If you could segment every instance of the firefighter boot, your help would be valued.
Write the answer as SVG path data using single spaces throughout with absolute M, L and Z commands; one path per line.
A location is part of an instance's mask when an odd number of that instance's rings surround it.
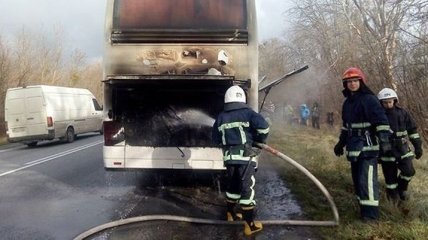
M 391 202 L 395 204 L 398 202 L 399 198 L 399 194 L 397 190 L 398 189 L 386 189 L 386 191 L 387 199 Z
M 240 213 L 236 213 L 236 211 L 235 207 L 236 203 L 234 202 L 227 201 L 227 221 L 238 221 L 242 220 L 242 214 Z
M 400 199 L 400 200 L 405 201 L 409 199 L 409 196 L 407 192 L 407 189 L 409 181 L 405 180 L 401 178 L 399 178 L 398 187 L 398 192 Z
M 399 190 L 398 193 L 401 200 L 404 201 L 408 200 L 409 198 L 407 191 L 401 190 Z
M 360 212 L 361 220 L 364 222 L 376 222 L 379 218 L 379 208 L 378 206 L 374 206 L 360 205 Z
M 243 210 L 243 216 L 245 221 L 244 226 L 244 234 L 248 236 L 260 231 L 263 229 L 262 223 L 259 221 L 254 221 L 254 209 L 250 209 L 248 210 Z

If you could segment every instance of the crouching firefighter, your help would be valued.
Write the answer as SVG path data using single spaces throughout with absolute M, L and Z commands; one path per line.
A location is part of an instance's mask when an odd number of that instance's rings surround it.
M 379 92 L 378 97 L 386 111 L 390 126 L 393 133 L 391 140 L 392 150 L 380 155 L 380 160 L 382 167 L 386 184 L 387 198 L 395 203 L 399 198 L 402 200 L 406 200 L 407 196 L 406 192 L 410 181 L 415 174 L 415 170 L 412 162 L 413 158 L 419 159 L 422 155 L 422 141 L 417 131 L 417 127 L 414 121 L 408 112 L 396 104 L 398 104 L 398 97 L 396 92 L 389 88 L 384 88 Z M 410 150 L 407 138 L 410 140 L 414 148 L 414 153 Z
M 213 128 L 212 137 L 214 142 L 222 146 L 224 163 L 227 169 L 226 184 L 227 217 L 228 221 L 241 220 L 243 216 L 245 226 L 244 231 L 245 235 L 249 235 L 262 230 L 262 224 L 258 221 L 254 221 L 254 209 L 256 205 L 254 188 L 255 184 L 255 176 L 256 161 L 252 152 L 252 146 L 254 142 L 265 143 L 269 130 L 269 125 L 261 114 L 254 112 L 246 103 L 246 96 L 244 90 L 238 86 L 232 86 L 226 91 L 224 99 L 224 111 L 220 113 L 214 123 Z M 242 215 L 236 212 L 237 202 L 241 208 Z
M 346 70 L 343 75 L 343 93 L 346 98 L 343 104 L 342 111 L 342 115 L 343 125 L 338 142 L 334 148 L 334 151 L 337 156 L 344 154 L 344 147 L 346 147 L 346 156 L 351 165 L 352 178 L 356 195 L 359 202 L 360 210 L 360 216 L 363 221 L 377 220 L 379 217 L 379 190 L 377 161 L 379 150 L 386 151 L 391 149 L 391 145 L 389 141 L 390 133 L 390 127 L 384 110 L 375 95 L 367 86 L 367 80 L 362 71 L 358 68 L 353 67 Z

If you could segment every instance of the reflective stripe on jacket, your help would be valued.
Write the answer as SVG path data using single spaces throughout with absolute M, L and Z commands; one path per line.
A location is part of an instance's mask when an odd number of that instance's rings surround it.
M 246 164 L 249 159 L 250 161 L 250 155 L 247 148 L 251 147 L 254 142 L 260 142 L 264 143 L 267 137 L 269 130 L 269 125 L 261 114 L 257 113 L 251 109 L 245 104 L 234 104 L 226 110 L 220 113 L 213 125 L 212 138 L 215 143 L 221 145 L 223 150 L 223 158 L 226 164 Z
M 377 157 L 379 150 L 379 145 L 376 136 L 387 142 L 390 134 L 390 129 L 384 109 L 380 104 L 377 98 L 373 95 L 368 93 L 359 92 L 355 94 L 347 97 L 342 108 L 342 115 L 343 125 L 340 137 L 340 141 L 346 145 L 347 155 L 348 160 L 353 161 L 360 156 L 365 157 Z
M 411 142 L 418 144 L 421 140 L 417 130 L 416 124 L 408 112 L 404 109 L 395 105 L 392 109 L 386 109 L 386 113 L 391 129 L 393 132 L 391 143 L 393 149 L 380 156 L 380 159 L 385 162 L 414 157 L 414 155 L 409 146 L 407 136 Z

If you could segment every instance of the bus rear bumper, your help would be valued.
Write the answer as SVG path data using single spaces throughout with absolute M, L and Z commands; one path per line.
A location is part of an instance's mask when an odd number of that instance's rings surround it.
M 122 145 L 120 146 L 104 146 L 103 149 L 104 167 L 109 170 L 116 169 L 182 169 L 205 170 L 225 170 L 221 150 L 217 148 L 181 148 L 161 147 L 155 148 L 151 147 L 131 146 Z

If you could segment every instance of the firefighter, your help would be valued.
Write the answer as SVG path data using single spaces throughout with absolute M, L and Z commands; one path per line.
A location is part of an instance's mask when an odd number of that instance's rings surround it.
M 213 128 L 212 137 L 214 142 L 222 146 L 224 163 L 226 167 L 227 175 L 226 191 L 227 211 L 227 221 L 239 220 L 243 217 L 245 226 L 244 231 L 245 235 L 249 235 L 262 230 L 262 224 L 258 221 L 254 221 L 254 209 L 256 204 L 254 187 L 255 185 L 255 174 L 256 162 L 252 148 L 253 142 L 259 142 L 264 143 L 267 137 L 269 130 L 269 125 L 261 114 L 257 113 L 248 107 L 244 90 L 238 86 L 232 86 L 226 91 L 224 99 L 224 111 L 220 113 L 214 123 Z M 243 214 L 236 213 L 236 205 L 238 202 Z
M 421 158 L 423 152 L 422 149 L 422 142 L 420 136 L 417 131 L 417 127 L 414 121 L 408 112 L 396 104 L 398 104 L 398 97 L 395 91 L 389 88 L 383 88 L 378 94 L 378 98 L 385 109 L 391 129 L 393 132 L 391 139 L 392 150 L 380 156 L 380 160 L 382 167 L 386 185 L 387 198 L 395 203 L 399 198 L 404 201 L 408 198 L 406 192 L 410 181 L 415 174 L 415 170 L 412 161 L 414 156 L 417 159 Z M 409 147 L 408 141 L 406 137 L 408 137 L 414 148 L 414 154 Z
M 346 147 L 346 156 L 351 165 L 352 178 L 356 195 L 359 202 L 361 220 L 366 221 L 377 220 L 379 217 L 379 189 L 377 165 L 377 161 L 379 150 L 383 151 L 387 151 L 391 149 L 391 144 L 389 143 L 390 129 L 385 112 L 375 95 L 367 86 L 367 80 L 363 73 L 359 68 L 351 67 L 344 72 L 342 80 L 344 90 L 342 91 L 346 99 L 342 107 L 342 115 L 343 125 L 338 143 L 334 146 L 334 153 L 338 156 L 344 155 L 344 147 Z

